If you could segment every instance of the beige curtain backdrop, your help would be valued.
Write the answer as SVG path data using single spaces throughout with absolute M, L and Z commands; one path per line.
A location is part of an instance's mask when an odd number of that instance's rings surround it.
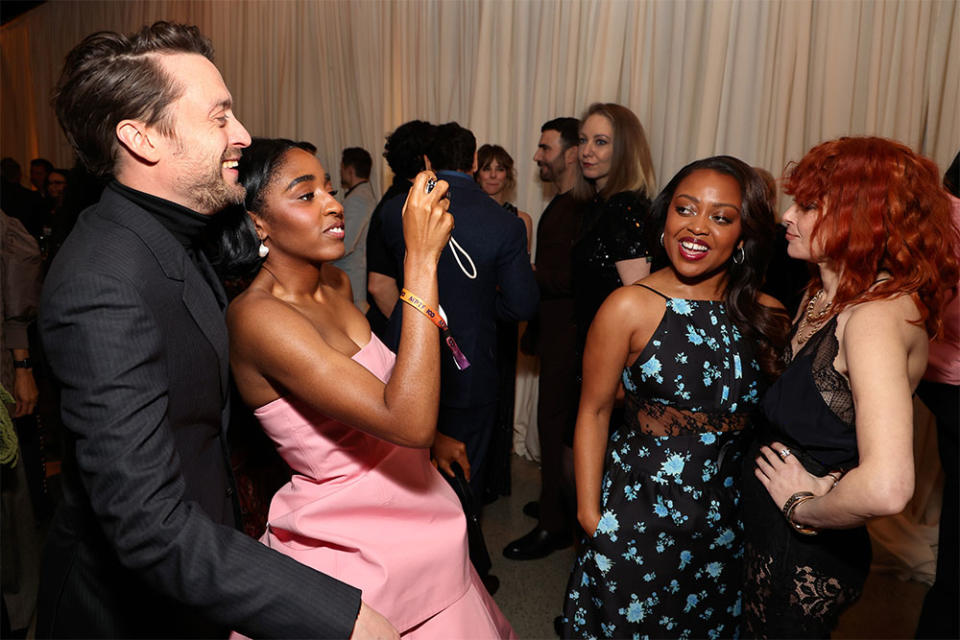
M 537 180 L 532 158 L 542 122 L 557 116 L 578 115 L 593 101 L 615 101 L 633 108 L 646 128 L 660 185 L 688 161 L 716 153 L 731 154 L 777 173 L 816 143 L 841 135 L 878 135 L 895 138 L 933 159 L 944 169 L 960 147 L 960 3 L 954 0 L 250 0 L 82 1 L 52 0 L 0 29 L 0 153 L 24 164 L 40 155 L 68 167 L 73 159 L 48 104 L 65 53 L 90 32 L 107 29 L 129 32 L 160 18 L 196 24 L 214 41 L 219 69 L 234 94 L 237 114 L 253 135 L 311 140 L 336 183 L 341 148 L 362 145 L 379 158 L 385 134 L 406 120 L 457 121 L 475 131 L 479 143 L 499 143 L 514 155 L 519 172 L 516 203 L 536 220 L 551 195 Z M 523 360 L 518 378 L 517 426 L 535 429 L 536 363 Z M 536 437 L 517 435 L 518 450 L 536 458 Z M 382 160 L 374 166 L 373 185 L 383 191 L 389 176 Z
M 956 0 L 568 0 L 250 0 L 84 1 L 52 0 L 8 24 L 0 32 L 2 59 L 1 153 L 25 163 L 39 155 L 68 166 L 73 158 L 51 114 L 49 97 L 65 53 L 85 35 L 104 28 L 128 32 L 160 18 L 197 24 L 215 43 L 218 64 L 236 100 L 238 115 L 253 134 L 311 140 L 336 180 L 340 149 L 358 144 L 379 155 L 385 134 L 407 119 L 457 120 L 477 133 L 478 142 L 499 142 L 514 155 L 519 171 L 517 204 L 537 218 L 549 195 L 538 182 L 531 158 L 542 122 L 558 115 L 578 115 L 592 101 L 616 101 L 632 107 L 646 127 L 660 184 L 688 161 L 714 153 L 730 153 L 777 173 L 819 141 L 846 134 L 875 134 L 895 138 L 931 157 L 944 169 L 960 145 L 960 5 Z M 387 167 L 380 161 L 375 168 L 375 187 L 384 189 Z

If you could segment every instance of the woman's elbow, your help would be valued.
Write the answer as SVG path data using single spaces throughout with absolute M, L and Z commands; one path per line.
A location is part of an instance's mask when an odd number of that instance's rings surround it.
M 436 417 L 432 420 L 420 420 L 412 421 L 405 425 L 401 432 L 401 441 L 396 443 L 411 448 L 428 448 L 432 446 L 436 431 Z
M 872 516 L 884 516 L 897 515 L 903 511 L 913 496 L 914 490 L 914 481 L 911 476 L 909 479 L 904 479 L 883 483 L 876 487 L 871 506 Z

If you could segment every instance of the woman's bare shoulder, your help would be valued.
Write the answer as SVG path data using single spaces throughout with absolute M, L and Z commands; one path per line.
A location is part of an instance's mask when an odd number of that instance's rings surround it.
M 863 302 L 852 305 L 846 310 L 847 320 L 846 325 L 851 326 L 862 327 L 875 322 L 906 324 L 912 326 L 921 319 L 920 311 L 912 297 L 907 293 L 894 296 Z
M 765 293 L 762 292 L 758 294 L 757 300 L 761 305 L 786 312 L 786 309 L 782 303 L 777 299 Z
M 840 320 L 842 331 L 841 341 L 849 348 L 860 349 L 887 349 L 900 344 L 909 350 L 920 344 L 925 344 L 928 340 L 923 324 L 918 324 L 921 318 L 920 312 L 910 295 L 903 294 L 897 296 L 858 303 L 843 311 Z
M 306 321 L 302 314 L 288 303 L 276 297 L 266 290 L 261 288 L 252 286 L 237 296 L 230 304 L 227 311 L 227 324 L 232 337 L 243 334 L 247 334 L 252 331 L 272 333 L 280 328 L 292 324 L 296 325 Z

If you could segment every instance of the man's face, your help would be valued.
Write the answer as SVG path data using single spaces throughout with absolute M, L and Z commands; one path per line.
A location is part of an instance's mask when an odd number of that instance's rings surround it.
M 545 182 L 556 182 L 566 169 L 565 157 L 562 139 L 559 132 L 555 130 L 542 131 L 537 150 L 533 158 L 539 169 L 540 179 Z
M 355 178 L 352 166 L 347 166 L 341 163 L 340 168 L 341 187 L 348 190 L 354 185 Z
M 37 164 L 32 164 L 30 167 L 30 182 L 38 190 L 42 189 L 48 175 L 48 171 L 43 165 Z
M 203 56 L 196 54 L 160 55 L 161 64 L 170 76 L 183 87 L 183 95 L 167 107 L 172 118 L 173 136 L 167 138 L 172 147 L 155 166 L 160 180 L 168 181 L 175 201 L 202 214 L 212 214 L 231 204 L 240 204 L 243 200 L 246 190 L 238 182 L 237 162 L 241 155 L 241 149 L 250 144 L 250 135 L 232 113 L 232 98 L 215 66 Z

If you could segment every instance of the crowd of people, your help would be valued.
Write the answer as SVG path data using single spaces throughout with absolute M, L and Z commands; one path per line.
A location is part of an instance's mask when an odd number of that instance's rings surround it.
M 957 412 L 960 405 L 960 210 L 959 153 L 942 182 L 935 163 L 897 142 L 877 137 L 844 137 L 820 143 L 787 167 L 781 180 L 728 154 L 692 160 L 659 189 L 646 132 L 638 117 L 624 105 L 603 102 L 543 123 L 533 160 L 554 196 L 536 223 L 514 204 L 517 164 L 501 144 L 482 144 L 460 123 L 406 122 L 388 134 L 383 152 L 394 181 L 380 198 L 371 183 L 372 155 L 359 147 L 342 150 L 339 194 L 312 143 L 251 136 L 237 118 L 208 41 L 196 28 L 160 21 L 129 36 L 107 31 L 89 36 L 68 54 L 54 97 L 56 115 L 79 160 L 65 172 L 40 159 L 31 165 L 32 190 L 20 185 L 19 164 L 3 159 L 2 272 L 4 414 L 23 420 L 40 404 L 32 365 L 41 345 L 45 372 L 55 387 L 63 492 L 40 560 L 29 530 L 40 511 L 23 470 L 31 426 L 3 420 L 4 633 L 23 633 L 34 617 L 37 637 L 213 637 L 512 638 L 516 634 L 492 597 L 498 586 L 483 536 L 482 505 L 509 493 L 517 352 L 540 357 L 537 425 L 541 456 L 540 498 L 522 508 L 538 524 L 501 551 L 511 561 L 535 560 L 576 544 L 576 560 L 557 611 L 544 611 L 563 638 L 828 638 L 841 613 L 860 597 L 872 558 L 865 522 L 901 511 L 914 493 L 913 392 L 935 413 L 945 476 L 937 577 L 922 610 L 918 637 L 957 637 Z M 777 223 L 778 181 L 793 203 Z

